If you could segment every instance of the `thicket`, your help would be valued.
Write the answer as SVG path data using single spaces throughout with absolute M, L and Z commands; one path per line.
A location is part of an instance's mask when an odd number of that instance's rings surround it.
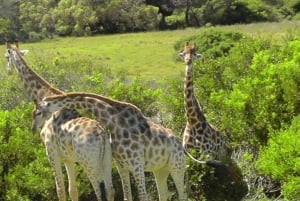
M 193 27 L 205 26 L 268 21 L 279 21 L 284 20 L 299 19 L 300 2 L 297 0 L 194 0 L 131 0 L 106 0 L 96 1 L 74 0 L 48 0 L 50 1 L 38 0 L 19 1 L 11 0 L 0 0 L 0 42 L 3 43 L 7 39 L 11 40 L 17 37 L 22 40 L 38 41 L 44 38 L 51 38 L 55 36 L 83 36 L 104 33 L 116 33 L 145 31 L 161 29 L 174 29 L 195 26 Z
M 300 35 L 295 32 L 288 33 L 283 39 L 273 39 L 261 37 L 252 38 L 237 32 L 229 32 L 213 29 L 209 29 L 193 37 L 183 39 L 173 46 L 179 53 L 185 41 L 195 42 L 198 46 L 198 52 L 204 55 L 204 60 L 194 62 L 194 81 L 196 96 L 203 107 L 208 120 L 231 139 L 234 150 L 233 158 L 238 170 L 234 171 L 229 179 L 190 161 L 187 161 L 188 189 L 190 200 L 241 200 L 243 196 L 245 200 L 259 199 L 263 200 L 274 199 L 299 200 L 300 170 L 299 130 L 300 62 Z M 38 136 L 32 136 L 30 130 L 32 105 L 27 103 L 23 88 L 16 74 L 7 76 L 3 70 L 0 75 L 1 92 L 0 129 L 0 171 L 1 179 L 0 200 L 56 200 L 56 195 L 53 174 L 46 157 L 43 145 Z M 144 81 L 137 76 L 129 81 L 124 72 L 115 75 L 107 68 L 96 64 L 88 59 L 84 60 L 67 61 L 62 57 L 55 58 L 49 62 L 37 57 L 34 63 L 29 65 L 55 86 L 65 91 L 87 91 L 101 94 L 137 105 L 148 116 L 169 128 L 174 129 L 180 138 L 180 133 L 185 124 L 185 118 L 183 104 L 183 75 L 175 78 L 170 78 L 154 85 Z M 92 189 L 85 175 L 80 171 L 78 182 L 82 201 L 94 198 Z M 272 182 L 277 182 L 279 191 L 272 194 L 264 183 L 259 183 L 257 178 L 270 178 Z M 147 188 L 153 199 L 158 199 L 152 175 L 147 173 Z M 122 199 L 122 192 L 118 174 L 114 168 L 113 177 L 117 194 L 116 200 Z M 175 191 L 175 187 L 170 179 L 171 190 Z M 178 61 L 178 65 L 183 65 L 182 61 Z M 133 194 L 137 195 L 136 187 Z M 198 156 L 194 150 L 193 155 Z

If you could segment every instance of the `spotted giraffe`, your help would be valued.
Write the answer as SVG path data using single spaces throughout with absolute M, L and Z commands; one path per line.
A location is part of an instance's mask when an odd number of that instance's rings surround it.
M 179 57 L 183 58 L 185 65 L 184 94 L 184 105 L 186 113 L 187 120 L 185 128 L 183 135 L 183 145 L 186 149 L 191 148 L 197 149 L 212 158 L 217 159 L 222 159 L 223 157 L 227 157 L 230 152 L 227 143 L 227 139 L 224 135 L 208 122 L 206 118 L 203 110 L 194 94 L 193 75 L 193 60 L 202 56 L 196 53 L 196 44 L 191 45 L 187 42 L 184 47 L 183 52 L 179 53 Z
M 111 165 L 111 158 L 110 160 L 111 151 L 107 144 L 107 135 L 103 130 L 99 124 L 90 119 L 84 118 L 75 110 L 69 110 L 63 108 L 49 116 L 45 123 L 41 132 L 41 137 L 45 145 L 48 158 L 51 165 L 54 171 L 57 193 L 60 201 L 66 201 L 66 196 L 64 182 L 62 172 L 62 164 L 63 162 L 67 170 L 69 185 L 69 193 L 72 201 L 78 201 L 78 190 L 75 182 L 76 178 L 74 161 L 80 162 L 90 179 L 95 191 L 98 201 L 106 194 L 106 200 L 112 201 L 114 192 L 112 185 L 111 174 L 109 168 Z M 58 94 L 63 94 L 63 92 L 53 87 L 33 70 L 30 68 L 22 57 L 22 53 L 17 42 L 15 48 L 8 43 L 6 45 L 6 53 L 5 55 L 8 61 L 8 66 L 15 67 L 21 80 L 23 83 L 27 92 L 29 99 L 35 103 L 39 102 L 46 96 Z M 88 144 L 83 147 L 84 143 L 92 143 L 91 138 L 95 141 L 91 144 L 95 145 L 95 149 L 85 149 Z M 88 124 L 93 128 L 88 130 L 94 133 L 85 133 L 82 127 Z M 96 155 L 95 150 L 99 150 L 100 157 L 96 157 L 94 162 L 87 161 L 98 155 Z M 107 172 L 105 177 L 100 176 L 103 172 L 101 171 Z M 102 166 L 107 167 L 106 170 L 102 170 Z M 85 155 L 79 155 L 80 151 Z M 98 176 L 92 178 L 96 173 Z M 99 194 L 102 189 L 102 195 Z M 106 186 L 103 188 L 103 183 Z M 86 156 L 84 159 L 81 157 Z M 68 142 L 66 144 L 62 142 Z

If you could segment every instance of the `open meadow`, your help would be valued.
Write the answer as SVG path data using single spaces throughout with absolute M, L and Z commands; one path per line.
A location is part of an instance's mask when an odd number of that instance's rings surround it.
M 31 51 L 26 57 L 28 64 L 33 64 L 37 58 L 43 63 L 47 64 L 50 68 L 55 63 L 57 59 L 66 61 L 73 61 L 88 60 L 92 62 L 94 66 L 103 66 L 112 70 L 112 72 L 122 72 L 125 76 L 130 77 L 138 75 L 147 80 L 160 80 L 166 77 L 178 76 L 183 70 L 181 63 L 177 60 L 177 53 L 174 49 L 174 44 L 179 40 L 193 36 L 198 35 L 201 31 L 209 29 L 240 31 L 254 37 L 270 37 L 280 39 L 287 36 L 287 32 L 295 32 L 300 30 L 300 21 L 285 21 L 278 23 L 262 23 L 239 25 L 222 26 L 205 28 L 190 28 L 182 30 L 166 31 L 160 31 L 140 33 L 117 34 L 111 35 L 101 35 L 90 37 L 75 37 L 57 38 L 36 43 L 29 43 L 21 44 L 21 49 L 27 49 Z M 6 64 L 3 58 L 1 61 L 2 66 Z

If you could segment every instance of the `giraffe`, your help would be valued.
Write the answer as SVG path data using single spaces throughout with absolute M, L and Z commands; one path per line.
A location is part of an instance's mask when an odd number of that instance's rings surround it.
M 229 150 L 227 146 L 225 136 L 206 120 L 203 109 L 201 107 L 194 93 L 193 76 L 193 60 L 198 57 L 200 59 L 201 55 L 196 53 L 196 44 L 190 45 L 186 41 L 183 52 L 179 53 L 179 57 L 183 59 L 185 64 L 184 94 L 184 105 L 186 113 L 187 120 L 184 132 L 183 133 L 183 147 L 186 149 L 190 148 L 194 148 L 198 149 L 203 153 L 207 155 L 212 158 L 221 159 L 224 157 L 228 156 Z
M 99 144 L 103 143 L 102 136 L 106 136 L 100 125 L 99 124 L 95 130 L 88 129 L 91 131 L 95 131 L 95 133 L 85 134 L 82 129 L 80 131 L 73 128 L 79 128 L 83 126 L 78 123 L 79 122 L 85 125 L 88 124 L 95 127 L 95 122 L 90 119 L 82 119 L 81 115 L 75 110 L 62 109 L 62 110 L 56 112 L 46 121 L 40 134 L 45 146 L 49 162 L 53 169 L 56 183 L 57 194 L 60 201 L 65 201 L 66 199 L 65 187 L 64 187 L 61 163 L 64 163 L 68 175 L 69 185 L 69 193 L 72 200 L 77 201 L 78 199 L 78 190 L 75 183 L 76 177 L 74 170 L 74 159 L 76 155 L 76 152 L 81 151 L 87 155 L 89 151 L 78 150 L 79 147 L 85 148 L 84 147 L 73 144 L 71 148 L 58 143 L 62 141 L 70 142 L 70 136 L 74 136 L 74 139 L 79 136 L 86 136 L 85 138 L 94 139 L 97 146 L 100 151 L 101 147 L 105 148 L 104 153 L 106 161 L 102 162 L 100 157 L 96 159 L 108 167 L 111 165 L 111 159 L 106 155 L 112 152 L 107 148 L 106 144 Z M 33 70 L 27 65 L 20 52 L 18 42 L 14 48 L 7 41 L 6 46 L 7 50 L 5 55 L 9 63 L 8 65 L 15 67 L 21 80 L 23 83 L 28 94 L 30 100 L 36 103 L 42 100 L 45 96 L 62 94 L 65 93 L 53 87 Z M 113 200 L 114 191 L 110 181 L 111 175 L 107 170 L 108 175 L 105 184 L 105 192 L 109 200 Z M 99 188 L 103 189 L 103 181 L 101 180 L 97 181 L 99 185 L 95 186 L 95 181 L 91 180 L 98 200 L 100 200 Z M 99 169 L 87 168 L 88 163 L 90 165 L 95 163 L 89 162 L 86 164 L 82 164 L 87 171 L 94 171 L 98 170 L 98 175 L 102 174 L 98 167 L 102 164 L 98 164 L 94 167 Z M 96 153 L 90 152 L 90 156 L 81 161 L 87 163 L 87 158 L 91 159 Z M 90 143 L 92 140 L 85 141 L 83 138 L 82 141 L 77 143 L 84 143 L 82 142 Z M 63 148 L 69 148 L 69 149 L 62 153 Z M 87 172 L 87 175 L 93 175 L 93 172 Z M 98 134 L 98 138 L 92 138 L 92 136 L 96 136 Z M 81 156 L 77 154 L 77 159 Z M 76 123 L 77 127 L 73 127 Z M 68 154 L 64 152 L 69 151 Z
M 94 189 L 98 201 L 114 201 L 114 193 L 112 185 L 112 178 L 111 174 L 112 166 L 112 156 L 109 136 L 97 121 L 84 117 L 80 117 L 65 121 L 65 116 L 54 113 L 54 116 L 50 113 L 44 115 L 43 121 L 53 117 L 53 121 L 63 122 L 60 124 L 51 124 L 53 122 L 49 121 L 45 122 L 50 124 L 49 126 L 44 126 L 41 132 L 41 137 L 43 140 L 47 149 L 49 160 L 53 167 L 57 168 L 56 174 L 58 187 L 58 193 L 60 200 L 65 200 L 63 175 L 60 167 L 64 162 L 68 175 L 75 175 L 75 162 L 79 163 L 88 177 Z M 71 176 L 69 179 L 69 186 L 71 187 L 70 196 L 73 201 L 78 199 L 78 193 L 76 189 L 75 177 Z M 31 129 L 33 133 L 37 133 L 37 126 Z M 63 113 L 65 108 L 60 111 Z M 53 135 L 53 133 L 57 133 L 57 135 Z M 40 126 L 41 126 L 45 123 L 43 122 Z M 53 143 L 54 140 L 57 143 Z
M 99 122 L 110 130 L 111 138 L 112 152 L 123 184 L 124 200 L 132 201 L 132 197 L 130 184 L 129 173 L 132 173 L 138 186 L 139 196 L 140 200 L 145 201 L 149 200 L 145 187 L 145 182 L 144 171 L 153 172 L 155 177 L 160 201 L 166 201 L 171 195 L 168 189 L 167 182 L 168 175 L 171 174 L 176 187 L 181 201 L 187 200 L 187 197 L 184 186 L 185 162 L 185 152 L 179 139 L 174 135 L 173 131 L 153 122 L 148 118 L 143 115 L 139 108 L 129 103 L 117 101 L 104 96 L 88 93 L 73 92 L 44 98 L 43 101 L 38 104 L 33 113 L 33 127 L 38 127 L 42 121 L 42 114 L 46 112 L 54 112 L 62 108 L 75 109 L 82 109 L 93 114 Z M 216 161 L 200 161 L 200 163 L 206 164 L 212 167 L 218 167 L 220 164 Z

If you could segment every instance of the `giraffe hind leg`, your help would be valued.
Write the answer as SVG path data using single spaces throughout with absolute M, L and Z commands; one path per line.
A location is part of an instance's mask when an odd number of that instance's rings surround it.
M 122 166 L 116 161 L 117 168 L 120 176 L 121 177 L 122 185 L 123 189 L 124 201 L 133 201 L 131 187 L 129 174 L 129 170 L 127 169 L 122 168 Z
M 144 168 L 140 165 L 139 165 L 131 172 L 136 182 L 138 188 L 139 196 L 139 200 L 147 201 L 151 201 L 150 200 L 146 191 L 145 180 Z
M 169 170 L 165 167 L 161 169 L 156 171 L 153 171 L 153 173 L 155 177 L 157 188 L 159 196 L 159 200 L 162 201 L 167 201 L 172 195 L 172 193 L 168 190 L 167 181 L 169 174 Z
M 182 152 L 175 154 L 171 157 L 169 164 L 169 170 L 176 187 L 179 196 L 179 200 L 181 201 L 185 201 L 187 200 L 187 196 L 185 187 L 184 183 L 185 169 L 185 162 L 184 153 L 182 150 Z
M 62 166 L 61 161 L 56 151 L 51 151 L 54 150 L 55 150 L 55 148 L 47 146 L 46 142 L 46 150 L 49 162 L 52 167 L 54 171 L 54 172 L 56 187 L 57 194 L 59 201 L 65 201 L 66 199 L 66 195 L 64 181 L 63 177 Z
M 78 201 L 78 189 L 76 183 L 76 178 L 75 167 L 75 163 L 73 162 L 68 162 L 70 163 L 65 163 L 65 165 L 67 172 L 69 184 L 69 194 L 70 196 L 72 201 Z

